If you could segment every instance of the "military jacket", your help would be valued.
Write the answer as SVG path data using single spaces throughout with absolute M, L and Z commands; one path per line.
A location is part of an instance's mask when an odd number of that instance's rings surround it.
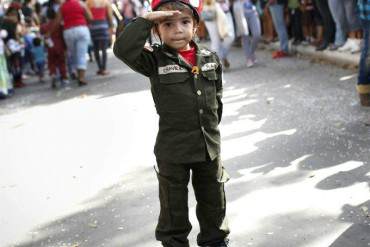
M 157 112 L 159 116 L 159 129 L 154 150 L 157 159 L 175 163 L 188 163 L 205 161 L 208 155 L 212 160 L 220 154 L 220 134 L 218 126 L 222 113 L 222 71 L 221 64 L 216 54 L 200 47 L 194 43 L 196 47 L 197 65 L 193 67 L 184 60 L 176 51 L 165 45 L 155 45 L 145 48 L 146 41 L 151 33 L 153 22 L 139 17 L 127 25 L 114 44 L 114 54 L 131 68 L 149 78 L 151 83 L 151 91 Z

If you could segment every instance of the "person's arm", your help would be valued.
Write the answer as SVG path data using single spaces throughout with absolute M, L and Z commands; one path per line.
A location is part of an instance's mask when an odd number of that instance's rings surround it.
M 179 12 L 177 11 L 156 11 L 154 12 L 150 12 L 143 16 L 135 19 L 125 27 L 123 31 L 119 34 L 114 45 L 113 49 L 115 56 L 121 60 L 134 70 L 148 77 L 152 75 L 156 68 L 156 65 L 152 51 L 144 48 L 146 42 L 150 35 L 155 22 Z
M 107 3 L 106 7 L 107 13 L 107 19 L 109 27 L 109 32 L 111 37 L 113 34 L 113 13 L 112 9 L 111 4 L 108 0 Z
M 217 75 L 218 79 L 216 81 L 216 97 L 218 104 L 217 115 L 218 113 L 218 122 L 219 124 L 222 118 L 223 108 L 222 98 L 223 94 L 223 85 L 222 64 L 218 57 L 216 59 L 219 65 L 216 70 Z
M 94 19 L 93 18 L 92 14 L 90 10 L 84 2 L 80 2 L 80 4 L 84 10 L 84 15 L 87 21 L 90 22 Z
M 55 21 L 54 21 L 50 24 L 48 28 L 49 28 L 48 32 L 47 32 L 50 36 L 53 32 L 54 33 L 55 30 L 59 28 L 63 20 L 61 9 L 60 8 L 57 14 L 56 13 Z

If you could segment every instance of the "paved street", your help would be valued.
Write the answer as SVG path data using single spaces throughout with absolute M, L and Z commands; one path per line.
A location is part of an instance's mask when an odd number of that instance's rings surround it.
M 224 115 L 221 126 L 222 140 L 222 155 L 225 166 L 232 179 L 226 184 L 229 222 L 231 227 L 231 247 L 361 247 L 370 246 L 370 110 L 359 106 L 355 89 L 356 71 L 296 58 L 289 58 L 276 61 L 271 60 L 269 52 L 262 50 L 258 52 L 259 65 L 246 70 L 240 48 L 233 48 L 231 58 L 232 68 L 224 74 Z M 0 103 L 0 247 L 67 247 L 160 247 L 153 236 L 159 210 L 157 182 L 153 168 L 155 161 L 153 149 L 157 128 L 157 119 L 147 78 L 134 73 L 110 54 L 111 75 L 104 78 L 95 76 L 96 65 L 90 64 L 88 78 L 90 85 L 82 88 L 72 85 L 72 89 L 53 91 L 48 86 L 34 83 L 18 91 L 14 97 Z M 196 235 L 199 229 L 195 215 L 194 191 L 190 190 L 189 205 L 193 230 L 189 237 L 192 247 L 196 245 Z

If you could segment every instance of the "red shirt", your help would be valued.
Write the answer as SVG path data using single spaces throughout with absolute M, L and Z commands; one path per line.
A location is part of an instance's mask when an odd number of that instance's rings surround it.
M 85 18 L 85 11 L 78 0 L 66 0 L 61 7 L 61 11 L 64 23 L 64 29 L 67 29 L 78 26 L 87 26 L 87 22 Z
M 90 9 L 92 13 L 93 19 L 94 20 L 106 20 L 107 18 L 107 14 L 106 7 L 91 7 Z
M 41 25 L 41 29 L 40 30 L 42 34 L 48 33 L 50 30 L 54 30 L 50 33 L 50 37 L 52 40 L 53 44 L 54 45 L 50 48 L 47 49 L 51 49 L 57 52 L 61 52 L 61 53 L 65 51 L 65 45 L 63 37 L 63 30 L 61 25 L 59 24 L 61 23 L 56 23 L 56 19 L 54 20 L 49 21 L 45 24 Z
M 195 47 L 191 47 L 189 50 L 181 51 L 179 51 L 179 53 L 190 65 L 195 66 L 196 64 L 196 51 Z

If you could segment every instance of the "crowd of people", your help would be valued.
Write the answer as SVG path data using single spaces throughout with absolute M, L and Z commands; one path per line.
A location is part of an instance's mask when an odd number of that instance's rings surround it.
M 247 67 L 253 66 L 255 60 L 254 53 L 259 40 L 268 43 L 275 41 L 278 37 L 280 44 L 280 49 L 272 54 L 272 58 L 280 58 L 289 56 L 289 40 L 292 39 L 292 45 L 313 45 L 319 51 L 327 50 L 356 53 L 361 51 L 361 40 L 363 36 L 360 14 L 358 7 L 358 1 L 354 0 L 229 0 L 221 0 L 217 2 L 214 0 L 205 0 L 202 16 L 211 39 L 211 47 L 219 53 L 221 57 L 225 57 L 224 52 L 231 46 L 229 40 L 224 38 L 225 36 L 235 38 L 234 29 L 236 32 L 236 37 L 240 37 L 247 60 Z M 235 26 L 227 35 L 224 27 L 228 25 Z M 225 63 L 225 67 L 229 67 L 229 62 L 226 58 Z M 218 30 L 214 31 L 217 25 Z
M 31 0 L 20 1 L 16 0 L 9 3 L 5 2 L 0 5 L 0 21 L 1 34 L 0 45 L 0 98 L 5 98 L 10 96 L 14 93 L 14 89 L 26 86 L 24 79 L 30 76 L 37 76 L 40 83 L 45 83 L 45 71 L 48 70 L 52 88 L 62 87 L 69 84 L 71 80 L 76 80 L 79 86 L 87 85 L 85 74 L 88 62 L 87 53 L 91 60 L 95 59 L 97 66 L 97 75 L 104 76 L 108 74 L 107 65 L 107 50 L 111 44 L 114 24 L 112 6 L 111 2 L 107 0 L 88 0 L 84 2 L 77 0 L 50 0 L 42 4 Z
M 118 2 L 109 0 L 88 0 L 84 2 L 77 0 L 50 0 L 42 4 L 33 0 L 15 0 L 9 3 L 2 3 L 0 10 L 1 21 L 0 68 L 0 98 L 13 94 L 13 88 L 24 87 L 23 78 L 30 74 L 38 75 L 40 82 L 44 81 L 44 71 L 47 66 L 53 89 L 67 84 L 72 80 L 76 80 L 80 86 L 86 85 L 85 73 L 87 66 L 87 57 L 95 58 L 98 70 L 97 75 L 107 75 L 107 49 L 111 46 L 114 29 L 121 20 L 123 25 L 128 23 L 137 16 L 141 16 L 150 9 L 150 2 L 146 0 L 119 0 Z M 200 39 L 210 39 L 211 49 L 217 52 L 225 68 L 230 66 L 228 55 L 230 48 L 233 44 L 241 44 L 246 60 L 246 67 L 253 67 L 257 61 L 255 53 L 259 42 L 271 43 L 279 40 L 280 48 L 272 53 L 272 58 L 277 59 L 290 56 L 290 45 L 314 45 L 317 51 L 325 50 L 356 53 L 362 52 L 360 66 L 358 90 L 362 105 L 370 105 L 370 82 L 367 59 L 368 55 L 370 11 L 369 0 L 204 0 L 198 34 Z
M 369 71 L 370 65 L 368 61 L 370 18 L 370 1 L 366 0 L 218 0 L 205 0 L 202 16 L 211 41 L 211 48 L 218 53 L 226 69 L 230 66 L 227 55 L 231 45 L 230 39 L 241 42 L 246 59 L 246 67 L 252 67 L 256 62 L 255 50 L 259 41 L 269 43 L 279 40 L 280 48 L 272 53 L 272 59 L 278 59 L 290 56 L 290 40 L 292 40 L 291 45 L 313 45 L 318 52 L 323 50 L 356 53 L 362 52 L 359 67 L 359 75 L 357 88 L 362 106 L 370 106 L 370 75 Z M 200 37 L 206 37 L 200 28 Z M 225 28 L 233 25 L 235 28 Z

